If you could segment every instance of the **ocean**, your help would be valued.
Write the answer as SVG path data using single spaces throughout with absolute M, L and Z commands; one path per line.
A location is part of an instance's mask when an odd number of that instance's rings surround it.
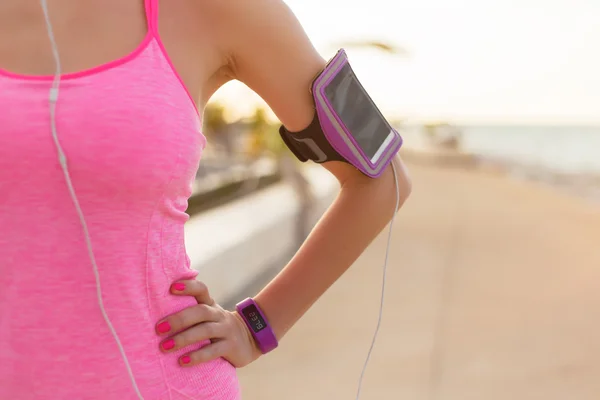
M 513 176 L 523 179 L 541 182 L 566 191 L 570 193 L 600 202 L 600 127 L 566 126 L 472 126 L 455 127 L 461 132 L 460 145 L 461 151 L 476 155 L 481 161 L 501 165 Z M 402 127 L 401 133 L 408 148 L 427 147 L 427 141 L 422 129 L 415 127 Z
M 600 127 L 570 126 L 463 126 L 458 128 L 461 132 L 461 150 L 493 160 L 546 169 L 562 174 L 585 174 L 600 175 Z M 419 129 L 413 127 L 401 130 L 408 147 L 420 147 L 424 141 L 424 136 Z
M 495 126 L 471 126 L 462 128 L 463 136 L 462 145 L 465 151 L 482 155 L 533 166 L 546 168 L 557 172 L 571 174 L 600 174 L 600 127 L 583 127 L 579 126 L 567 127 L 541 127 Z

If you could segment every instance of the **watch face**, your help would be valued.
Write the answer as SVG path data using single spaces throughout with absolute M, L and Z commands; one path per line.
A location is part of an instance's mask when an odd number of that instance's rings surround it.
M 248 322 L 254 332 L 256 333 L 260 331 L 266 327 L 266 323 L 258 311 L 256 305 L 252 304 L 242 310 L 243 315 Z

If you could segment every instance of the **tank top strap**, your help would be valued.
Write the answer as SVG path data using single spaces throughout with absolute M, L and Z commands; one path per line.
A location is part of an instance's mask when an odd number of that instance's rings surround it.
M 145 9 L 148 28 L 153 34 L 156 38 L 158 35 L 158 26 L 159 4 L 159 0 L 144 0 L 145 4 Z
M 196 97 L 191 95 L 183 80 L 177 71 L 161 39 L 158 26 L 159 14 L 159 4 L 160 0 L 144 0 L 145 9 L 148 29 L 149 32 L 153 38 L 154 42 L 160 49 L 160 53 L 152 53 L 156 55 L 160 54 L 161 59 L 166 62 L 174 75 L 179 81 L 182 87 L 187 94 L 196 112 L 197 116 L 201 119 L 201 115 L 196 105 L 197 99 Z

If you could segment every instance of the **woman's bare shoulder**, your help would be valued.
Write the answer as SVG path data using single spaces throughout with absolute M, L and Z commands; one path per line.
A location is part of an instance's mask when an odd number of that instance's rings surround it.
M 204 26 L 214 44 L 233 57 L 241 50 L 249 53 L 263 51 L 266 44 L 271 44 L 279 37 L 285 36 L 287 40 L 306 46 L 311 46 L 305 33 L 295 15 L 283 0 L 202 0 L 195 3 L 194 10 L 200 24 Z

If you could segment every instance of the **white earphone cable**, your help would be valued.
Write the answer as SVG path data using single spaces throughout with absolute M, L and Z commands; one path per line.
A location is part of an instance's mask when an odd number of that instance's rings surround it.
M 56 105 L 58 100 L 61 76 L 61 65 L 60 58 L 49 15 L 48 9 L 47 0 L 40 0 L 43 11 L 49 38 L 52 46 L 52 50 L 56 69 L 54 78 L 49 95 L 49 101 L 51 132 L 58 154 L 60 164 L 63 171 L 68 189 L 81 223 L 87 246 L 89 256 L 94 272 L 96 283 L 98 303 L 103 317 L 116 342 L 124 362 L 132 384 L 137 396 L 140 400 L 144 400 L 142 395 L 138 387 L 132 370 L 118 335 L 109 318 L 103 303 L 99 272 L 96 262 L 86 221 L 74 189 L 68 168 L 65 154 L 58 138 L 56 123 Z
M 392 162 L 391 165 L 395 184 L 396 194 L 396 202 L 393 216 L 390 222 L 389 227 L 385 254 L 383 268 L 379 314 L 375 330 L 369 350 L 362 369 L 358 384 L 358 387 L 356 396 L 356 400 L 360 399 L 361 390 L 364 376 L 373 350 L 377 339 L 382 320 L 385 295 L 385 291 L 386 275 L 393 227 L 396 215 L 399 207 L 400 197 L 399 187 L 394 162 Z

